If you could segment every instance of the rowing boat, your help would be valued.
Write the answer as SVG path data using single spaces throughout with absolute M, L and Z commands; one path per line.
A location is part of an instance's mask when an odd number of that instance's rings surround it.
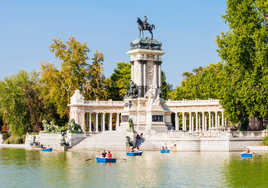
M 116 162 L 116 158 L 106 158 L 97 156 L 95 157 L 97 161 L 98 162 L 105 163 L 110 162 L 108 163 L 115 162 Z
M 45 148 L 47 149 L 42 149 L 43 152 L 51 152 L 52 150 L 52 148 Z
M 251 158 L 252 157 L 252 153 L 241 153 L 241 158 Z
M 160 150 L 162 154 L 163 153 L 170 153 L 170 150 Z
M 141 156 L 143 152 L 144 151 L 140 150 L 137 152 L 129 152 L 125 154 L 128 156 Z

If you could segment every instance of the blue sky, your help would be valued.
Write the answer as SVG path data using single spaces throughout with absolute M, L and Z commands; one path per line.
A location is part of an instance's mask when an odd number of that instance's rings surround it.
M 216 63 L 220 61 L 216 49 L 217 47 L 215 41 L 216 35 L 223 31 L 227 31 L 228 27 L 220 16 L 220 14 L 224 14 L 226 7 L 226 2 L 223 0 L 190 0 L 192 1 L 170 0 L 163 1 L 157 0 L 145 0 L 128 1 L 124 0 L 104 1 L 82 1 L 78 0 L 74 1 L 65 0 L 28 1 L 30 0 L 18 1 L 9 0 L 0 2 L 0 79 L 13 74 L 20 68 L 28 71 L 39 70 L 40 66 L 40 61 L 48 61 L 60 65 L 60 61 L 56 60 L 53 53 L 49 51 L 49 46 L 52 42 L 51 39 L 56 37 L 66 41 L 70 36 L 74 36 L 81 42 L 86 42 L 90 50 L 89 57 L 93 57 L 93 53 L 97 50 L 105 55 L 105 60 L 103 65 L 105 69 L 105 76 L 110 77 L 118 61 L 130 62 L 130 57 L 126 53 L 130 48 L 130 42 L 137 38 L 139 34 L 136 20 L 139 16 L 143 21 L 144 15 L 147 15 L 148 23 L 155 25 L 154 38 L 162 43 L 162 48 L 166 53 L 163 57 L 162 69 L 166 74 L 167 82 L 177 87 L 183 79 L 182 73 L 186 71 L 191 71 L 195 68 L 200 66 L 204 67 L 211 63 Z M 145 31 L 145 36 L 150 36 L 149 32 Z

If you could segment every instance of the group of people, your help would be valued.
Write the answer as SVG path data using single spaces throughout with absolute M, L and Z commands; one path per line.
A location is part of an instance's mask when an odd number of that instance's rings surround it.
M 110 151 L 108 151 L 108 155 L 105 151 L 104 149 L 102 154 L 101 154 L 103 158 L 105 158 L 107 154 L 107 158 L 112 158 L 112 153 L 111 155 Z
M 139 148 L 138 145 L 135 149 L 133 146 L 131 151 L 132 153 L 135 152 L 139 152 Z
M 168 150 L 167 146 L 163 147 L 165 146 L 162 146 L 161 150 Z

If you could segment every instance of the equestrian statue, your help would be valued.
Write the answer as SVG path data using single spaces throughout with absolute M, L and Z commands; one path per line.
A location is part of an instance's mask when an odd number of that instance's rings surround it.
M 155 26 L 152 24 L 148 24 L 147 21 L 147 17 L 145 14 L 144 19 L 143 23 L 138 16 L 137 20 L 139 32 L 139 39 L 141 36 L 141 31 L 142 33 L 142 37 L 144 37 L 143 29 L 144 30 L 148 30 L 151 34 L 151 39 L 153 39 L 153 29 L 155 29 Z

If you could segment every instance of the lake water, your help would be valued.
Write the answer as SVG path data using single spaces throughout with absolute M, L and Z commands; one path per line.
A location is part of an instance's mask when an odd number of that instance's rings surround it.
M 92 158 L 102 152 L 98 151 L 43 152 L 34 150 L 14 149 L 0 149 L 0 187 L 103 187 L 267 187 L 268 183 L 268 153 L 258 153 L 253 158 L 247 159 L 240 159 L 240 153 L 214 152 L 206 152 L 202 153 L 196 152 L 172 152 L 168 154 L 162 154 L 159 152 L 148 151 L 144 152 L 142 156 L 127 157 L 125 152 L 113 151 L 113 157 L 124 158 L 128 161 L 119 160 L 115 163 L 96 163 L 95 159 L 87 161 L 85 159 Z

